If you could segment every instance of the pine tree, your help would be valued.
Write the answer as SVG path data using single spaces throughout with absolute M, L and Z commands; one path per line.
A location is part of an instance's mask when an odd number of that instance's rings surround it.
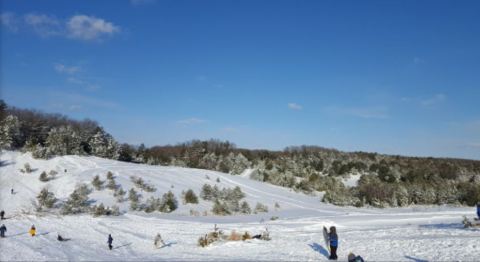
M 63 206 L 62 209 L 62 214 L 75 214 L 85 212 L 88 210 L 89 203 L 88 200 L 88 194 L 91 192 L 89 188 L 84 184 L 79 186 L 70 194 L 69 198 Z
M 58 155 L 79 155 L 84 153 L 81 144 L 81 138 L 79 134 L 69 125 L 67 126 L 63 126 L 56 128 L 52 128 L 49 133 L 46 142 L 47 148 L 46 153 L 48 157 Z
M 178 202 L 174 194 L 170 191 L 169 191 L 162 196 L 162 201 L 160 209 L 161 212 L 169 213 L 172 212 L 177 209 L 178 205 Z
M 189 189 L 184 195 L 184 202 L 187 203 L 198 204 L 198 198 L 194 191 L 191 189 Z
M 39 179 L 40 181 L 45 182 L 49 181 L 49 179 L 46 172 L 44 171 L 40 174 Z
M 52 208 L 57 200 L 52 192 L 49 192 L 47 188 L 45 188 L 41 190 L 37 197 L 38 203 L 40 207 Z
M 213 200 L 213 190 L 211 186 L 212 185 L 206 184 L 205 183 L 202 187 L 201 194 L 200 192 L 200 197 L 205 200 Z
M 92 181 L 91 184 L 92 182 L 93 187 L 97 190 L 102 190 L 103 188 L 104 181 L 100 180 L 100 179 L 99 175 L 96 175 Z
M 18 145 L 19 147 L 18 142 L 20 138 L 20 123 L 17 117 L 12 115 L 9 115 L 0 121 L 0 149 L 15 149 Z
M 251 213 L 251 209 L 247 201 L 243 201 L 241 204 L 240 208 L 240 212 L 244 214 L 249 214 Z

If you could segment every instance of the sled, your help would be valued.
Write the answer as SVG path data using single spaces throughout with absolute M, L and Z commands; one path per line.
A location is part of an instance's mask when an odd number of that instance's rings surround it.
M 326 227 L 324 225 L 323 230 L 323 234 L 326 247 L 330 253 L 330 249 L 329 240 L 328 231 Z
M 462 222 L 465 228 L 480 228 L 480 220 L 476 219 L 471 220 L 469 219 L 465 216 L 464 217 Z

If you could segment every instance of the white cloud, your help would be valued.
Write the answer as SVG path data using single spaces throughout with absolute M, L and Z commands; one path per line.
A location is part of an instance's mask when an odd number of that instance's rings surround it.
M 66 24 L 68 37 L 75 39 L 85 40 L 87 41 L 92 40 L 96 40 L 100 39 L 105 36 L 110 36 L 120 31 L 120 28 L 116 26 L 112 23 L 108 22 L 103 19 L 92 16 L 80 15 L 75 15 L 70 18 Z
M 447 98 L 447 96 L 443 94 L 437 94 L 429 98 L 425 99 L 421 101 L 420 100 L 421 105 L 426 106 L 431 106 L 444 102 Z
M 75 111 L 87 109 L 93 110 L 96 109 L 100 109 L 117 110 L 121 107 L 116 103 L 111 101 L 105 100 L 90 96 L 86 96 L 81 94 L 73 93 L 66 93 L 55 91 L 57 92 L 50 92 L 49 95 L 53 102 L 51 106 L 56 108 L 60 108 L 71 111 Z M 58 101 L 62 101 L 59 105 Z
M 19 25 L 17 18 L 15 14 L 10 12 L 4 12 L 0 14 L 0 24 L 5 27 L 11 31 L 16 32 L 18 31 L 18 23 Z
M 339 107 L 332 107 L 326 108 L 327 111 L 335 114 L 346 115 L 362 118 L 367 119 L 385 119 L 389 118 L 389 115 L 388 108 L 381 106 L 377 106 L 373 107 L 347 107 L 343 108 Z
M 54 64 L 54 68 L 58 73 L 67 74 L 71 75 L 76 73 L 80 71 L 82 69 L 78 66 L 67 66 L 63 64 L 59 63 L 55 63 L 57 64 Z M 73 78 L 68 78 L 71 79 L 75 79 Z
M 303 107 L 301 105 L 294 103 L 288 103 L 288 108 L 292 109 L 293 110 L 302 110 Z
M 202 119 L 196 118 L 187 118 L 189 119 L 185 119 L 177 121 L 177 124 L 188 125 L 200 124 L 205 122 L 207 121 Z
M 31 13 L 24 16 L 24 21 L 26 25 L 32 27 L 33 31 L 42 37 L 47 37 L 57 35 L 61 35 L 63 30 L 62 25 L 60 21 L 54 17 L 43 14 L 35 14 Z

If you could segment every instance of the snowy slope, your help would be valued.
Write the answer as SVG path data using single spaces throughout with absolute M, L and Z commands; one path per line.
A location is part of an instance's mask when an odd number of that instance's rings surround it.
M 6 210 L 8 219 L 3 221 L 8 228 L 7 238 L 0 240 L 0 261 L 21 260 L 138 260 L 194 261 L 201 260 L 216 261 L 220 260 L 279 261 L 310 261 L 327 260 L 327 253 L 321 232 L 323 226 L 337 225 L 340 240 L 339 259 L 345 261 L 349 252 L 359 253 L 367 260 L 421 261 L 426 260 L 477 260 L 480 255 L 480 230 L 462 228 L 460 221 L 462 215 L 474 216 L 474 208 L 430 207 L 416 207 L 397 209 L 349 208 L 337 207 L 321 203 L 318 196 L 309 196 L 278 187 L 251 180 L 246 176 L 236 176 L 204 170 L 131 164 L 93 157 L 64 156 L 48 160 L 33 160 L 30 155 L 16 152 L 3 152 L 0 159 L 7 163 L 0 168 L 0 208 Z M 151 195 L 160 196 L 170 189 L 179 197 L 182 190 L 191 188 L 198 194 L 203 183 L 216 184 L 216 179 L 220 178 L 219 187 L 232 187 L 239 185 L 247 195 L 246 199 L 252 207 L 258 201 L 268 205 L 272 212 L 255 215 L 241 215 L 228 217 L 206 216 L 195 217 L 188 215 L 191 208 L 201 211 L 210 209 L 211 202 L 201 201 L 199 205 L 180 205 L 180 209 L 170 214 L 130 212 L 118 217 L 104 217 L 94 218 L 89 215 L 71 216 L 44 215 L 34 214 L 33 199 L 45 185 L 59 198 L 64 199 L 72 192 L 76 184 L 83 182 L 90 184 L 93 177 L 98 174 L 104 181 L 107 171 L 113 171 L 117 181 L 126 191 L 133 186 L 129 177 L 134 175 L 143 177 L 146 182 L 155 185 L 157 191 L 153 193 L 142 192 L 144 199 Z M 227 232 L 234 230 L 258 234 L 268 225 L 272 241 L 251 240 L 244 242 L 218 242 L 206 248 L 197 247 L 197 239 L 212 230 L 214 222 Z M 106 189 L 94 192 L 88 196 L 98 203 L 114 204 L 111 190 Z M 58 170 L 57 179 L 45 183 L 38 180 L 41 171 Z M 168 246 L 161 249 L 153 249 L 153 238 L 157 232 L 161 233 Z M 23 174 L 18 171 L 27 162 L 38 171 L 30 174 Z M 113 235 L 115 250 L 109 251 L 106 246 L 106 239 L 109 233 Z M 32 224 L 36 225 L 39 235 L 32 238 L 26 233 Z M 56 241 L 57 232 L 73 240 L 66 242 Z M 274 202 L 280 203 L 281 209 L 274 212 Z M 279 216 L 278 220 L 270 221 L 271 216 Z M 9 194 L 12 186 L 17 194 Z M 127 210 L 126 204 L 122 209 Z

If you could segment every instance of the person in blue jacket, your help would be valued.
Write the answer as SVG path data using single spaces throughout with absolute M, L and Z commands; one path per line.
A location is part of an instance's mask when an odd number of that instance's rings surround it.
M 107 244 L 108 242 L 108 246 L 111 251 L 113 247 L 113 245 L 112 247 L 113 239 L 111 235 L 112 234 L 109 234 Z
M 478 202 L 476 207 L 477 209 L 477 216 L 480 221 L 480 202 Z
M 335 226 L 331 226 L 330 229 L 330 231 L 328 235 L 329 237 L 330 251 L 330 255 L 329 259 L 333 260 L 337 260 L 337 254 L 338 240 L 338 236 L 336 232 L 336 228 Z

